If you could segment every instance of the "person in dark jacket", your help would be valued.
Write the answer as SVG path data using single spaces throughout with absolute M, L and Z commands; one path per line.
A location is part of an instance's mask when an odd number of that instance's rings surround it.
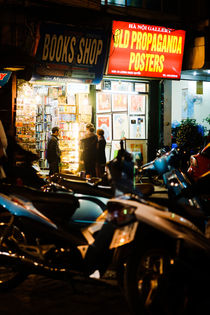
M 86 133 L 83 139 L 81 139 L 81 145 L 83 153 L 82 154 L 82 159 L 84 163 L 85 173 L 86 171 L 86 176 L 96 177 L 96 157 L 97 143 L 98 141 L 97 136 L 94 132 L 95 129 L 94 128 L 93 124 L 87 124 L 86 127 Z
M 104 130 L 102 129 L 98 129 L 97 132 L 98 141 L 97 146 L 97 152 L 96 169 L 96 176 L 101 178 L 102 177 L 103 177 L 105 171 L 106 157 L 105 153 L 106 141 L 104 137 Z
M 61 153 L 58 142 L 59 128 L 57 127 L 53 127 L 52 130 L 52 135 L 48 142 L 47 147 L 47 160 L 49 164 L 49 175 L 53 175 L 55 173 L 59 173 L 59 169 L 60 157 Z

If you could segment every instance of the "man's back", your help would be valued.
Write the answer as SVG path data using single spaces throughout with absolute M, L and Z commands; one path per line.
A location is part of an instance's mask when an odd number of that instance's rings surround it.
M 49 163 L 55 162 L 59 162 L 60 160 L 60 150 L 58 144 L 58 138 L 56 136 L 52 135 L 48 142 L 47 149 L 47 159 Z

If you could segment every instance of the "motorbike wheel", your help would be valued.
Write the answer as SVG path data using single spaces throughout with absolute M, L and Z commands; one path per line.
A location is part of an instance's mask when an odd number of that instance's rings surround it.
M 24 281 L 26 279 L 27 275 L 27 274 L 21 271 L 17 268 L 17 264 L 16 262 L 12 263 L 4 256 L 0 256 L 0 291 L 5 291 L 14 288 Z M 0 218 L 0 242 L 1 240 L 0 251 L 3 251 L 1 252 L 7 251 L 8 247 L 8 242 L 11 246 L 15 246 L 16 243 L 21 243 L 25 244 L 26 242 L 25 236 L 19 229 L 19 228 L 13 225 L 9 226 L 8 222 L 9 222 L 10 217 L 5 215 L 1 213 Z
M 175 315 L 180 315 L 187 314 L 189 302 L 189 288 L 187 278 L 186 280 L 187 275 L 178 268 L 175 263 L 169 252 L 161 248 L 157 248 L 148 248 L 139 254 L 130 256 L 127 261 L 124 276 L 124 290 L 130 309 L 133 314 L 150 315 L 148 314 Z

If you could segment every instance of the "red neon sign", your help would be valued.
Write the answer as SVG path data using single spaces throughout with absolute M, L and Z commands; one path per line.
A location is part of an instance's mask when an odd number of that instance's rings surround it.
M 113 21 L 112 31 L 113 35 L 111 41 L 107 74 L 114 75 L 119 75 L 163 78 L 174 79 L 180 79 L 184 47 L 185 35 L 185 31 L 169 29 L 164 27 L 118 21 Z

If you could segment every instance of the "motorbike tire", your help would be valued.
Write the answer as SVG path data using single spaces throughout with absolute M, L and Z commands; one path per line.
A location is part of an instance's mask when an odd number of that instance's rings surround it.
M 188 314 L 189 298 L 190 287 L 188 284 L 187 275 L 177 267 L 172 257 L 168 251 L 162 248 L 159 248 L 154 246 L 146 248 L 142 251 L 135 252 L 127 259 L 124 275 L 124 292 L 132 314 L 139 314 L 143 315 L 156 314 L 167 315 L 165 314 L 178 315 Z
M 0 292 L 9 290 L 14 288 L 24 281 L 27 277 L 26 273 L 17 268 L 17 262 L 11 263 L 11 260 L 7 257 L 2 255 L 2 257 L 0 254 Z M 1 239 L 0 251 L 4 252 L 4 251 L 8 252 L 6 251 L 10 248 L 7 245 L 7 240 L 11 245 L 15 245 L 17 243 L 26 243 L 25 235 L 14 225 L 9 226 L 8 223 L 10 219 L 11 216 L 1 212 L 0 217 L 0 241 Z M 5 236 L 5 229 L 7 229 L 7 232 L 6 241 L 5 243 L 3 239 Z

